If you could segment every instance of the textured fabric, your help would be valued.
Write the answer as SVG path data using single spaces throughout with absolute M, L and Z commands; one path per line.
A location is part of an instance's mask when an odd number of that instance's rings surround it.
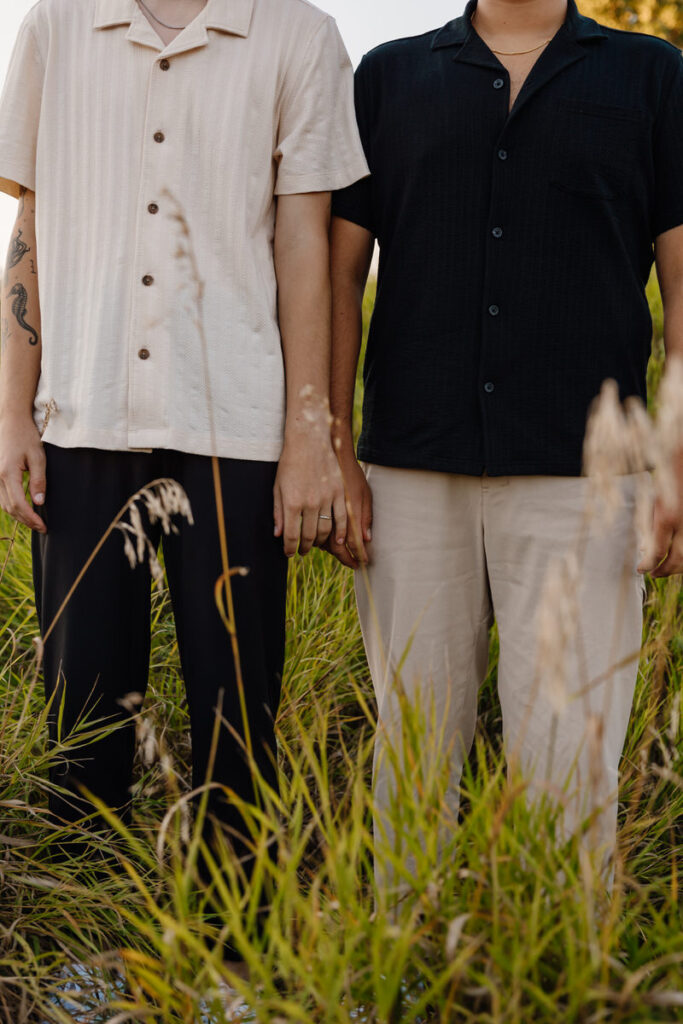
M 35 189 L 43 355 L 35 418 L 40 424 L 46 402 L 56 401 L 45 439 L 62 447 L 162 448 L 256 460 L 277 460 L 281 451 L 284 417 L 284 373 L 278 324 L 272 242 L 276 195 L 333 190 L 368 173 L 353 110 L 352 68 L 334 21 L 303 0 L 211 0 L 193 22 L 166 48 L 134 0 L 39 0 L 22 25 L 0 104 L 0 187 L 16 196 L 20 185 Z M 183 234 L 173 216 L 177 202 L 187 221 L 204 290 L 203 307 L 206 359 L 198 327 L 194 284 L 186 259 L 177 257 Z M 210 406 L 216 423 L 217 451 L 211 453 Z
M 609 855 L 616 841 L 618 769 L 632 705 L 642 633 L 643 578 L 637 574 L 638 549 L 633 521 L 636 485 L 647 486 L 647 478 L 623 477 L 623 505 L 608 531 L 586 520 L 587 479 L 538 476 L 476 477 L 370 465 L 367 472 L 374 498 L 372 561 L 366 576 L 357 575 L 356 590 L 363 634 L 380 711 L 375 760 L 377 863 L 379 876 L 387 880 L 383 843 L 405 842 L 405 837 L 396 836 L 386 816 L 396 793 L 396 764 L 387 753 L 388 743 L 401 760 L 400 692 L 425 715 L 429 735 L 421 744 L 423 764 L 411 770 L 428 779 L 445 759 L 450 766 L 447 804 L 453 829 L 458 815 L 458 787 L 463 762 L 473 740 L 477 717 L 477 692 L 487 672 L 489 626 L 496 617 L 500 639 L 498 682 L 507 758 L 515 757 L 534 795 L 545 794 L 564 803 L 564 832 L 571 833 L 592 810 L 600 811 L 586 841 Z M 572 633 L 566 652 L 559 651 L 567 672 L 563 688 L 539 655 L 539 616 L 546 573 L 554 560 L 581 546 L 576 631 L 570 628 L 572 600 L 567 596 L 556 612 L 563 628 Z M 560 645 L 560 627 L 552 631 L 551 647 Z
M 611 30 L 579 15 L 571 0 L 567 20 L 534 66 L 509 116 L 509 74 L 471 27 L 472 3 L 464 16 L 434 33 L 381 46 L 363 59 L 356 76 L 357 114 L 372 176 L 334 197 L 334 213 L 371 231 L 380 241 L 379 291 L 366 354 L 364 422 L 359 454 L 366 461 L 394 466 L 472 474 L 579 474 L 587 410 L 605 378 L 617 379 L 622 395 L 644 395 L 652 328 L 645 293 L 656 236 L 683 223 L 683 63 L 677 49 L 655 38 Z
M 250 803 L 255 799 L 252 773 L 239 739 L 244 732 L 231 643 L 216 606 L 213 588 L 222 571 L 210 458 L 162 450 L 151 454 L 61 448 L 45 445 L 47 463 L 46 535 L 33 534 L 34 579 L 41 632 L 47 631 L 80 569 L 117 512 L 136 491 L 158 477 L 173 477 L 187 490 L 195 525 L 175 516 L 178 532 L 160 538 L 160 525 L 151 525 L 141 507 L 143 522 L 154 546 L 162 542 L 188 704 L 192 741 L 192 787 L 205 784 L 218 702 L 225 724 L 219 728 L 213 779 Z M 122 533 L 114 530 L 70 599 L 45 645 L 44 666 L 46 697 L 58 689 L 50 714 L 50 742 L 57 740 L 62 696 L 61 735 L 68 735 L 83 714 L 123 726 L 96 742 L 84 743 L 69 760 L 55 763 L 50 777 L 66 794 L 50 793 L 50 810 L 58 818 L 72 822 L 92 808 L 79 798 L 79 782 L 128 819 L 135 741 L 134 728 L 119 701 L 130 693 L 146 693 L 150 647 L 150 572 L 146 562 L 132 570 L 124 551 Z M 220 464 L 230 565 L 249 569 L 248 574 L 234 576 L 232 582 L 244 692 L 255 763 L 268 784 L 277 791 L 274 724 L 279 704 L 284 655 L 287 560 L 272 530 L 272 490 L 277 464 L 222 459 Z M 209 811 L 230 830 L 237 855 L 245 856 L 245 826 L 235 804 L 215 789 L 209 801 Z

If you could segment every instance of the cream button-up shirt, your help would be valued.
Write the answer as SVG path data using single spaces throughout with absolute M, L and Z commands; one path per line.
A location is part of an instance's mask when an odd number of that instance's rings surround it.
M 166 48 L 134 0 L 38 0 L 20 30 L 0 103 L 0 188 L 17 196 L 21 185 L 36 191 L 37 258 L 42 324 L 42 365 L 35 410 L 37 424 L 54 403 L 44 440 L 60 446 L 125 450 L 161 448 L 272 462 L 282 453 L 285 393 L 273 250 L 277 195 L 335 190 L 368 175 L 355 119 L 352 68 L 334 20 L 303 0 L 213 0 Z M 196 275 L 187 254 L 190 247 L 196 259 Z

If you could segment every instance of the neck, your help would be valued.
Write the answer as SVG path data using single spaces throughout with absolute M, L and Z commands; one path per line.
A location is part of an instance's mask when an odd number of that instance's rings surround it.
M 483 36 L 527 39 L 531 36 L 548 38 L 554 35 L 565 21 L 567 14 L 567 0 L 478 0 L 474 22 Z

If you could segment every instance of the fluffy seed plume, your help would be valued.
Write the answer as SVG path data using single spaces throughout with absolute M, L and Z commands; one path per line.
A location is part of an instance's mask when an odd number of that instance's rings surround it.
M 156 548 L 147 535 L 138 503 L 142 501 L 150 524 L 160 523 L 165 534 L 177 533 L 178 529 L 172 518 L 181 514 L 191 526 L 194 522 L 189 500 L 185 491 L 176 481 L 169 479 L 162 479 L 149 486 L 142 489 L 133 496 L 127 506 L 128 522 L 121 520 L 115 527 L 124 534 L 124 550 L 132 569 L 147 559 L 152 577 L 157 585 L 161 585 L 163 578 L 163 571 L 159 561 Z
M 584 471 L 591 481 L 589 514 L 596 515 L 608 526 L 612 524 L 622 501 L 622 493 L 617 481 L 619 477 L 629 473 L 637 473 L 652 468 L 656 455 L 656 446 L 651 421 L 638 399 L 631 399 L 626 407 L 620 403 L 617 383 L 607 379 L 603 384 L 600 394 L 593 404 L 589 415 L 583 451 Z

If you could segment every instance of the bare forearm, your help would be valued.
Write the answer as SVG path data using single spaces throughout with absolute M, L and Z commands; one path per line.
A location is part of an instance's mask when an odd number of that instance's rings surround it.
M 655 248 L 657 270 L 662 296 L 664 316 L 664 336 L 667 358 L 677 355 L 683 357 L 683 225 L 662 234 L 656 241 Z
M 352 422 L 356 376 L 363 332 L 362 311 L 363 298 L 375 241 L 368 232 L 349 222 L 335 218 L 332 227 L 331 266 L 332 288 L 332 349 L 330 399 L 335 443 L 339 449 L 353 449 Z
M 292 203 L 278 219 L 275 243 L 275 263 L 278 286 L 279 318 L 285 366 L 287 412 L 285 433 L 287 438 L 290 434 L 309 429 L 312 412 L 324 409 L 327 417 L 330 364 L 331 296 L 329 277 L 329 244 L 327 231 L 329 212 L 329 199 L 322 219 L 305 230 L 294 229 L 292 222 Z
M 664 337 L 667 359 L 674 357 L 683 358 L 683 279 L 681 279 L 677 292 L 671 296 L 665 304 L 664 325 Z
M 275 265 L 278 283 L 280 325 L 286 374 L 287 404 L 284 444 L 274 487 L 274 510 L 275 536 L 282 536 L 286 555 L 307 554 L 314 543 L 321 546 L 327 542 L 333 527 L 343 537 L 346 532 L 346 513 L 343 484 L 331 442 L 329 423 L 329 384 L 331 317 L 331 293 L 329 275 L 329 223 L 331 202 L 329 193 L 280 197 L 278 201 L 275 241 Z
M 0 416 L 31 416 L 40 370 L 41 354 L 40 321 L 35 230 L 35 194 L 26 191 L 20 198 L 19 209 L 7 256 L 2 292 L 2 314 L 1 337 L 2 357 L 0 361 Z
M 2 354 L 0 360 L 0 507 L 20 522 L 41 533 L 46 532 L 45 523 L 34 509 L 44 503 L 46 490 L 45 457 L 39 433 L 33 421 L 33 406 L 40 371 L 41 351 L 35 225 L 35 194 L 22 189 L 17 217 L 8 252 L 2 291 Z M 29 505 L 24 492 L 23 476 L 28 471 L 30 493 L 34 508 Z
M 353 406 L 357 370 L 362 340 L 362 291 L 355 282 L 338 275 L 333 284 L 333 314 L 330 400 L 333 423 L 333 435 L 337 446 L 353 444 L 352 431 Z

